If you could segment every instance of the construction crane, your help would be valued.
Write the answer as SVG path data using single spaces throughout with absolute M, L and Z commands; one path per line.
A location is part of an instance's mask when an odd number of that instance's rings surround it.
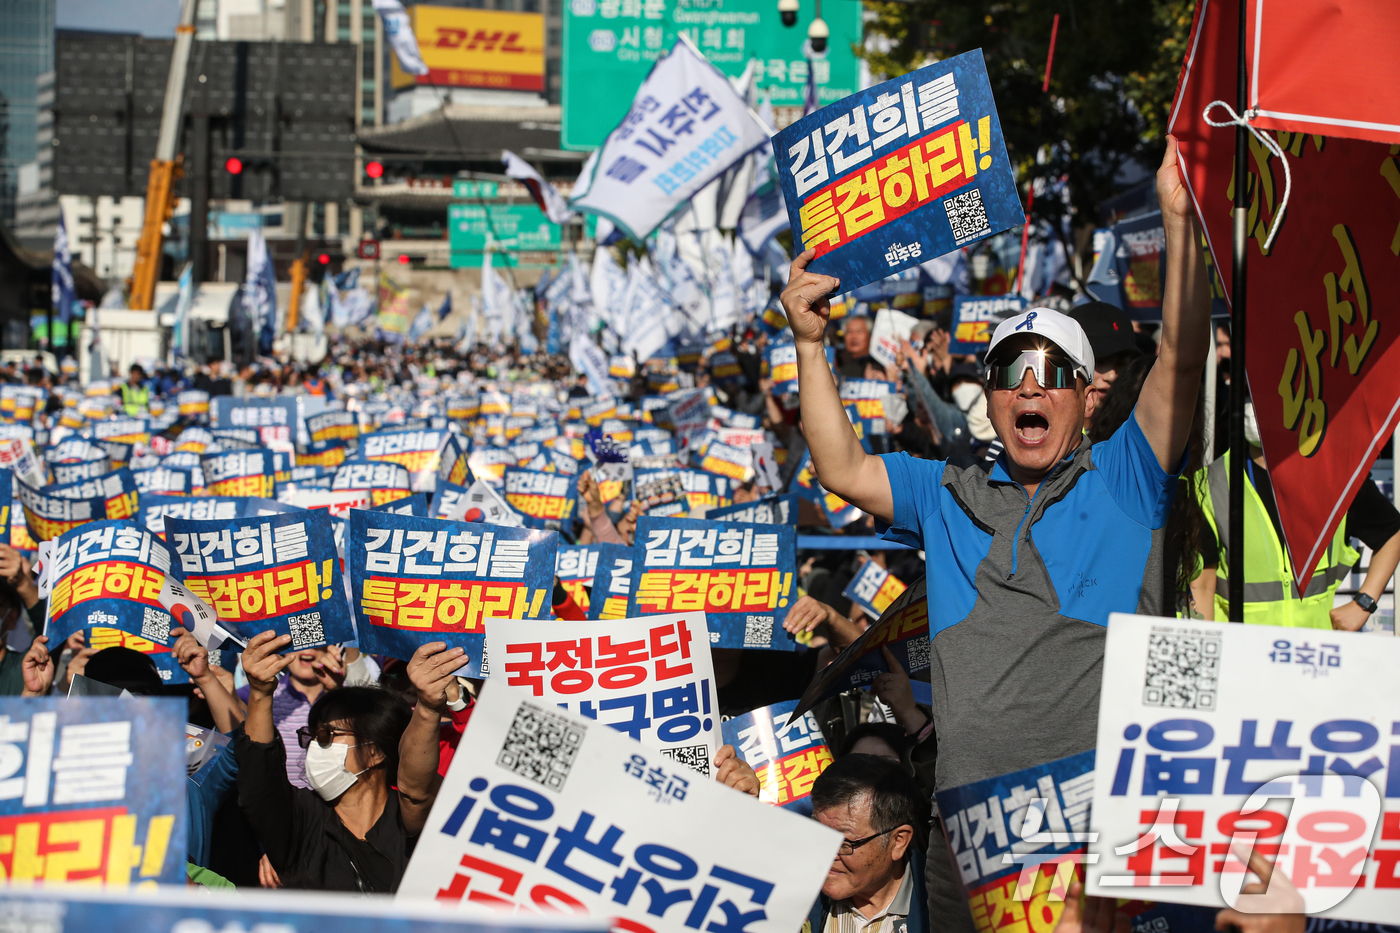
M 197 0 L 182 0 L 180 20 L 176 33 L 164 100 L 160 130 L 155 156 L 150 165 L 142 231 L 130 285 L 129 308 L 133 310 L 149 310 L 153 309 L 155 288 L 159 278 L 165 225 L 172 216 L 174 204 L 174 184 L 182 173 L 182 156 L 178 151 L 183 119 L 182 106 L 195 29 L 194 24 Z

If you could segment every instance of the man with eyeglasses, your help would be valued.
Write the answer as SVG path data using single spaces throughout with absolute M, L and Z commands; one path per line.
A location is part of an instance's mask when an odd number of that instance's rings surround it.
M 920 829 L 927 824 L 927 805 L 911 778 L 903 771 L 900 762 L 873 755 L 849 754 L 829 765 L 811 786 L 813 818 L 845 836 L 802 933 L 929 933 L 923 879 Z
M 1176 489 L 1208 347 L 1209 293 L 1190 200 L 1178 174 L 1175 142 L 1171 139 L 1156 180 L 1168 248 L 1159 357 L 1142 389 L 1135 413 L 1111 439 L 1091 447 L 1081 430 L 1092 412 L 1095 362 L 1088 336 L 1075 320 L 1048 308 L 1033 308 L 999 324 L 988 347 L 987 415 L 1006 449 L 994 464 L 963 467 L 896 454 L 868 456 L 853 432 L 827 368 L 821 342 L 838 279 L 805 271 L 815 252 L 810 250 L 795 259 L 782 301 L 796 340 L 802 418 L 813 464 L 826 488 L 889 525 L 886 536 L 926 552 L 934 725 L 937 741 L 936 790 L 950 789 L 1063 758 L 1095 747 L 1106 622 L 1111 611 L 1161 614 L 1160 586 L 1143 586 L 1161 573 L 1161 555 L 1151 532 L 1164 524 Z M 973 928 L 936 822 L 928 875 L 933 923 L 941 930 Z

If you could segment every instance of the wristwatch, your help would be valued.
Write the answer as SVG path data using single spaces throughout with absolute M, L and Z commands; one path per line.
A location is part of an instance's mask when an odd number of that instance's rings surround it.
M 1375 613 L 1378 608 L 1377 602 L 1368 594 L 1363 592 L 1358 594 L 1354 597 L 1354 601 L 1369 614 Z

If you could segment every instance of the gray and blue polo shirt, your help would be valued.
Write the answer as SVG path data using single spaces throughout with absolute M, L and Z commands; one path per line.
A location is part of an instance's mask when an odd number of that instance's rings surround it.
M 1160 614 L 1160 586 L 1143 584 L 1161 575 L 1161 536 L 1152 534 L 1166 523 L 1178 476 L 1162 470 L 1134 415 L 1110 439 L 1092 446 L 1086 441 L 1052 470 L 1032 497 L 1005 472 L 1005 453 L 989 471 L 893 454 L 884 456 L 894 501 L 894 522 L 883 536 L 925 550 L 930 630 L 932 703 L 938 746 L 936 789 L 943 790 L 1059 759 L 1095 747 L 1107 615 L 1113 611 Z

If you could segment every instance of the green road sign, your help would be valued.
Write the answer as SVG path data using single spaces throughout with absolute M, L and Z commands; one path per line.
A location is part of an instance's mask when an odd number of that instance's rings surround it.
M 499 265 L 549 265 L 556 261 L 561 242 L 560 228 L 546 218 L 543 212 L 535 204 L 450 204 L 448 210 L 449 241 L 452 268 L 480 267 L 484 250 L 489 246 L 498 252 L 492 263 Z
M 561 140 L 564 149 L 583 150 L 597 148 L 627 113 L 636 91 L 657 58 L 672 47 L 682 31 L 725 75 L 740 76 L 751 58 L 759 61 L 758 100 L 770 96 L 774 106 L 802 106 L 809 67 L 804 54 L 806 31 L 815 14 L 814 0 L 802 0 L 795 27 L 783 27 L 774 0 L 567 0 L 564 11 L 562 118 Z M 826 104 L 852 94 L 859 88 L 859 64 L 850 47 L 861 42 L 863 5 L 855 0 L 830 0 L 823 13 L 831 32 L 826 56 L 813 62 L 820 103 Z
M 497 181 L 489 181 L 453 179 L 453 198 L 493 199 L 497 197 L 498 185 Z

